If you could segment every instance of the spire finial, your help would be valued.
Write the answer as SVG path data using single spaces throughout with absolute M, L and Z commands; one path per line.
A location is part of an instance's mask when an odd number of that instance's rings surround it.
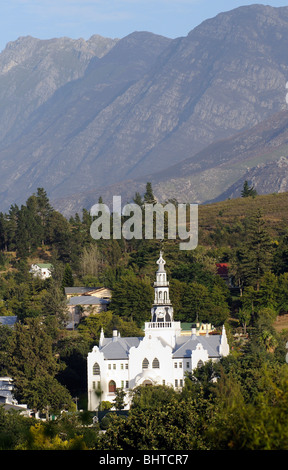
M 166 262 L 163 258 L 163 253 L 164 252 L 160 251 L 160 255 L 159 258 L 156 263 L 157 263 L 159 267 L 158 270 L 159 271 L 163 272 L 165 271 L 164 266 L 166 263 Z

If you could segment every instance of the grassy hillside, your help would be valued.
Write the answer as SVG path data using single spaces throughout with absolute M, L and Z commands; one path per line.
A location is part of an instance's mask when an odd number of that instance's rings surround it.
M 258 196 L 254 198 L 240 198 L 199 206 L 199 218 L 200 242 L 204 240 L 206 235 L 216 229 L 219 225 L 228 227 L 244 219 L 246 217 L 261 209 L 266 225 L 272 236 L 276 237 L 284 232 L 287 228 L 288 212 L 288 192 L 283 193 Z

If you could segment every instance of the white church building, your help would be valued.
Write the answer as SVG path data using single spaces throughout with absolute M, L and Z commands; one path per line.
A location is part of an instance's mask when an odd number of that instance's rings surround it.
M 101 401 L 114 402 L 116 388 L 120 388 L 127 392 L 131 389 L 141 385 L 163 385 L 172 386 L 175 390 L 183 387 L 186 374 L 210 360 L 215 361 L 229 354 L 229 347 L 224 326 L 223 325 L 221 335 L 211 334 L 201 335 L 193 328 L 190 335 L 181 335 L 181 323 L 173 321 L 173 308 L 169 296 L 169 283 L 166 278 L 165 263 L 161 252 L 157 262 L 158 268 L 154 285 L 155 296 L 151 311 L 151 321 L 145 324 L 145 337 L 123 337 L 114 329 L 112 338 L 105 338 L 102 329 L 98 346 L 94 346 L 87 359 L 88 381 L 88 410 L 93 411 L 97 410 Z M 129 408 L 129 393 L 126 393 L 126 408 Z

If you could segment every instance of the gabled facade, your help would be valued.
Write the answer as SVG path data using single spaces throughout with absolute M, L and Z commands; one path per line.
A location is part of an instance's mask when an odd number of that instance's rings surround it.
M 229 347 L 224 326 L 221 335 L 208 335 L 208 329 L 205 336 L 196 334 L 196 329 L 192 329 L 190 335 L 181 335 L 181 323 L 173 320 L 173 308 L 169 296 L 169 285 L 165 269 L 165 261 L 160 251 L 160 256 L 157 262 L 158 268 L 154 285 L 154 300 L 151 310 L 151 321 L 145 324 L 145 337 L 122 337 L 115 329 L 112 338 L 105 338 L 102 330 L 98 347 L 94 346 L 87 359 L 88 379 L 88 410 L 93 411 L 98 409 L 100 401 L 114 401 L 116 388 L 122 388 L 127 391 L 141 385 L 168 385 L 180 390 L 183 386 L 186 373 L 202 365 L 209 360 L 215 361 L 229 354 Z M 129 401 L 125 407 L 129 409 Z

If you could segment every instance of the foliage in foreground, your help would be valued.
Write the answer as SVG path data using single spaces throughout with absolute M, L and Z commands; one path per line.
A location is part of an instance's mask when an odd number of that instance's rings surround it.
M 43 450 L 121 450 L 125 451 L 146 450 L 163 450 L 168 451 L 187 450 L 288 450 L 288 424 L 287 420 L 288 404 L 288 365 L 283 361 L 276 361 L 275 355 L 267 352 L 252 341 L 243 350 L 233 353 L 219 363 L 209 362 L 186 379 L 185 386 L 181 392 L 166 386 L 138 387 L 132 393 L 132 407 L 127 415 L 118 415 L 110 410 L 105 423 L 106 432 L 101 434 L 99 424 L 92 424 L 92 413 L 64 413 L 53 421 L 41 422 L 29 418 L 25 418 L 14 412 L 6 412 L 0 407 L 0 449 Z

